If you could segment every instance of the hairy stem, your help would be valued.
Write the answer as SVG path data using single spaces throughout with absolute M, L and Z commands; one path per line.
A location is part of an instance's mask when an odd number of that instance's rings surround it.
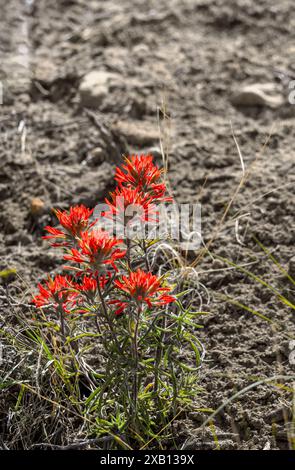
M 59 317 L 60 321 L 60 329 L 63 340 L 64 342 L 65 340 L 65 322 L 63 312 L 64 314 L 62 305 L 59 305 L 58 308 Z
M 126 255 L 127 257 L 127 263 L 129 271 L 131 271 L 131 242 L 129 238 L 126 239 L 127 249 Z
M 161 361 L 163 353 L 163 349 L 164 345 L 165 335 L 164 331 L 162 331 L 160 335 L 159 342 L 156 352 L 155 364 L 154 381 L 154 389 L 156 397 L 158 395 L 159 383 L 159 368 Z M 161 330 L 165 330 L 166 326 L 166 318 L 164 315 L 160 322 Z
M 142 246 L 144 253 L 145 262 L 146 268 L 148 272 L 151 271 L 151 268 L 147 253 L 147 248 L 145 240 L 143 240 Z
M 98 291 L 102 309 L 103 316 L 107 323 L 111 333 L 113 340 L 116 345 L 118 350 L 122 353 L 122 350 L 117 338 L 113 325 L 113 324 L 108 314 L 107 308 L 106 306 L 104 297 L 101 290 L 99 279 L 97 281 Z M 99 328 L 98 318 L 96 319 L 97 323 L 97 327 Z
M 141 305 L 138 305 L 138 307 L 135 322 L 135 326 L 133 338 L 133 345 L 134 367 L 134 374 L 133 395 L 133 401 L 135 413 L 135 417 L 137 412 L 138 390 L 139 392 L 138 375 L 139 356 L 138 351 L 138 333 L 140 317 L 142 309 Z

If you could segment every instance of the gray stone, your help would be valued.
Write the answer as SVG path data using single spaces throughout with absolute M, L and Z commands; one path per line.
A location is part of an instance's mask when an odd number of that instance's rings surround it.
M 79 87 L 80 103 L 83 107 L 95 108 L 99 106 L 102 102 L 109 92 L 111 86 L 115 85 L 119 85 L 120 79 L 116 74 L 105 71 L 96 71 L 94 70 L 85 75 L 82 80 Z
M 269 83 L 265 84 L 257 84 L 249 85 L 244 87 L 240 90 L 234 93 L 231 99 L 232 104 L 245 107 L 250 106 L 258 106 L 262 107 L 265 106 L 273 108 L 276 108 L 282 105 L 285 100 L 275 84 Z
M 137 145 L 141 146 L 148 145 L 152 145 L 158 142 L 160 137 L 159 130 L 156 125 L 150 122 L 146 121 L 118 121 L 114 126 L 115 131 L 124 136 L 129 144 Z
M 106 152 L 103 148 L 99 147 L 96 147 L 88 152 L 87 155 L 86 159 L 83 161 L 90 166 L 94 166 L 98 165 L 102 163 L 106 160 L 107 156 Z
M 55 65 L 53 61 L 46 57 L 39 57 L 36 62 L 34 72 L 34 80 L 36 80 L 44 84 L 49 85 L 55 81 L 58 77 L 58 69 L 56 65 Z

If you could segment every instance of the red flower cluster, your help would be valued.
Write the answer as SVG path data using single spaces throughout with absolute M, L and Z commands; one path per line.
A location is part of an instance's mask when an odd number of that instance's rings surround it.
M 91 302 L 97 311 L 96 302 L 102 302 L 101 295 L 106 296 L 106 305 L 117 305 L 116 315 L 120 313 L 129 305 L 136 304 L 142 307 L 145 303 L 150 308 L 167 304 L 174 301 L 174 297 L 168 294 L 171 289 L 163 285 L 161 279 L 149 272 L 145 272 L 140 269 L 134 272 L 130 272 L 130 266 L 121 262 L 127 251 L 121 246 L 122 242 L 103 229 L 94 227 L 96 221 L 90 222 L 93 210 L 81 205 L 72 207 L 69 211 L 54 211 L 62 228 L 57 228 L 49 226 L 45 227 L 49 234 L 42 238 L 56 240 L 51 246 L 62 246 L 65 252 L 63 258 L 79 265 L 69 267 L 76 275 L 72 277 L 57 275 L 54 279 L 50 278 L 43 284 L 38 284 L 39 292 L 33 299 L 33 303 L 38 307 L 51 306 L 56 309 L 62 307 L 65 312 L 72 311 L 82 313 L 86 311 Z M 151 209 L 155 208 L 157 203 L 171 198 L 165 198 L 166 185 L 162 180 L 163 171 L 158 169 L 153 163 L 153 157 L 149 155 L 127 157 L 122 168 L 117 168 L 115 178 L 119 185 L 106 201 L 110 211 L 104 215 L 121 216 L 129 205 L 139 205 L 143 211 L 141 215 L 143 221 L 147 221 Z M 129 274 L 117 276 L 119 268 Z
M 158 168 L 153 162 L 153 155 L 135 155 L 125 158 L 125 164 L 120 168 L 116 168 L 115 180 L 118 182 L 118 186 L 114 192 L 110 194 L 110 199 L 104 200 L 109 207 L 111 209 L 105 213 L 105 216 L 110 217 L 114 216 L 118 217 L 120 223 L 128 225 L 128 217 L 125 213 L 127 206 L 137 206 L 140 210 L 139 218 L 143 221 L 153 221 L 152 217 L 156 212 L 155 208 L 157 203 L 173 201 L 171 197 L 165 197 L 166 189 L 166 185 L 163 180 L 163 170 Z
M 137 271 L 131 272 L 128 276 L 124 276 L 120 279 L 116 279 L 114 282 L 120 293 L 126 294 L 128 298 L 135 301 L 138 306 L 142 306 L 143 302 L 147 304 L 149 308 L 156 306 L 162 306 L 175 301 L 175 297 L 167 293 L 171 291 L 171 288 L 163 286 L 160 279 L 156 276 L 149 272 L 147 273 L 139 269 Z M 114 300 L 108 303 L 120 306 L 115 312 L 118 316 L 128 305 L 128 301 Z
M 68 276 L 57 275 L 54 279 L 48 277 L 48 279 L 43 286 L 40 282 L 38 285 L 39 290 L 39 294 L 33 297 L 33 303 L 38 307 L 45 307 L 51 304 L 55 307 L 62 306 L 64 311 L 69 311 L 69 305 L 76 301 L 75 300 L 77 296 L 72 278 Z
M 70 249 L 70 254 L 64 255 L 64 259 L 73 261 L 77 263 L 87 263 L 90 267 L 92 271 L 99 272 L 106 266 L 103 265 L 111 265 L 117 271 L 115 261 L 125 256 L 126 250 L 121 250 L 117 247 L 122 243 L 122 241 L 110 236 L 106 231 L 99 229 L 95 229 L 90 232 L 85 232 L 81 234 L 81 237 L 78 242 L 78 249 L 74 248 Z
M 134 188 L 141 192 L 146 197 L 148 196 L 151 201 L 156 202 L 172 201 L 171 197 L 164 197 L 166 190 L 166 184 L 162 181 L 163 173 L 163 169 L 159 169 L 153 162 L 153 155 L 134 155 L 125 158 L 125 163 L 122 167 L 116 169 L 115 179 L 119 184 L 120 189 L 124 186 L 130 188 Z
M 54 227 L 48 226 L 45 227 L 45 230 L 51 234 L 43 237 L 45 239 L 60 239 L 65 241 L 59 243 L 55 243 L 51 246 L 68 246 L 71 241 L 77 237 L 81 236 L 82 232 L 90 228 L 93 224 L 89 224 L 89 220 L 93 212 L 93 209 L 88 209 L 83 205 L 75 206 L 70 208 L 69 212 L 65 211 L 55 210 L 54 212 L 64 230 L 61 230 Z
M 110 194 L 110 200 L 107 199 L 105 200 L 111 210 L 105 212 L 105 216 L 108 217 L 116 216 L 118 219 L 118 221 L 124 225 L 127 225 L 129 217 L 134 217 L 133 213 L 128 214 L 127 210 L 128 206 L 131 210 L 137 208 L 139 215 L 141 221 L 147 221 L 151 220 L 151 216 L 154 212 L 154 206 L 152 198 L 148 195 L 141 192 L 138 188 L 124 187 L 117 187 L 115 191 Z
M 82 293 L 90 294 L 91 295 L 96 293 L 98 288 L 98 280 L 91 276 L 84 276 L 81 283 L 76 283 L 75 286 L 78 291 Z M 109 274 L 108 276 L 103 275 L 99 277 L 99 284 L 102 289 L 105 288 L 105 287 L 108 282 L 110 278 Z

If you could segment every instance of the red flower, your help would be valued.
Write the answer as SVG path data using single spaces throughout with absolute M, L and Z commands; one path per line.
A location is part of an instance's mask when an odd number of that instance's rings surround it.
M 93 209 L 89 209 L 82 205 L 79 206 L 75 206 L 70 208 L 69 212 L 65 211 L 55 210 L 54 212 L 58 219 L 60 224 L 65 230 L 65 231 L 50 226 L 46 226 L 45 229 L 51 234 L 43 237 L 45 239 L 64 239 L 65 241 L 61 243 L 56 243 L 52 246 L 67 246 L 69 241 L 73 240 L 76 237 L 80 237 L 82 232 L 93 225 L 89 225 L 89 219 L 93 212 Z
M 76 284 L 77 291 L 78 290 L 82 292 L 96 292 L 97 288 L 97 281 L 95 278 L 87 276 L 84 276 L 82 280 L 81 284 Z
M 94 294 L 96 293 L 98 288 L 97 279 L 91 276 L 84 276 L 81 283 L 79 283 L 75 284 L 75 288 L 81 292 L 87 293 Z M 102 289 L 104 289 L 110 278 L 110 274 L 106 276 L 104 275 L 103 275 L 99 277 L 99 284 Z
M 128 305 L 128 303 L 120 300 L 111 300 L 107 302 L 109 303 L 107 304 L 112 305 L 116 305 L 119 307 L 115 312 L 114 311 L 115 315 L 120 315 L 125 309 Z
M 90 264 L 92 269 L 95 271 L 101 271 L 104 265 L 112 265 L 116 271 L 115 261 L 125 256 L 126 250 L 122 250 L 117 247 L 122 243 L 122 241 L 112 237 L 105 231 L 101 229 L 96 229 L 90 232 L 84 232 L 81 234 L 81 238 L 78 243 L 80 250 L 72 248 L 69 255 L 64 255 L 64 259 L 73 261 L 79 263 L 85 263 Z
M 117 288 L 119 288 L 125 294 L 132 299 L 139 305 L 145 302 L 150 308 L 154 306 L 161 306 L 175 301 L 175 297 L 167 293 L 171 291 L 171 287 L 164 287 L 161 282 L 161 279 L 149 272 L 148 273 L 139 269 L 136 271 L 131 273 L 127 276 L 122 276 L 122 280 L 115 280 L 114 282 Z M 119 309 L 115 313 L 119 315 L 127 305 L 126 301 L 115 300 L 110 302 L 119 305 Z
M 116 169 L 115 180 L 119 183 L 120 187 L 126 185 L 127 187 L 136 188 L 142 192 L 149 195 L 154 200 L 163 201 L 172 201 L 171 197 L 163 198 L 166 191 L 166 186 L 162 179 L 164 171 L 163 169 L 159 169 L 153 162 L 153 155 L 133 155 L 125 158 L 125 165 L 122 165 L 122 169 L 118 167 Z
M 59 305 L 62 305 L 65 311 L 69 311 L 68 307 L 71 302 L 75 303 L 74 302 L 77 295 L 74 291 L 74 285 L 71 277 L 67 276 L 57 275 L 54 279 L 49 277 L 48 278 L 44 285 L 38 283 L 39 294 L 33 297 L 32 301 L 38 308 L 47 306 L 53 304 L 55 308 Z
M 141 209 L 140 219 L 144 221 L 152 220 L 149 217 L 155 212 L 151 197 L 142 193 L 139 188 L 117 187 L 114 192 L 110 193 L 111 198 L 110 202 L 108 199 L 105 200 L 109 207 L 110 211 L 105 212 L 104 216 L 109 217 L 116 216 L 123 225 L 127 225 L 128 221 L 128 215 L 126 215 L 126 209 L 130 206 L 136 206 Z M 130 214 L 130 218 L 133 218 L 135 214 Z
M 75 283 L 75 289 L 77 290 L 78 296 L 75 300 L 76 305 L 75 312 L 78 313 L 89 313 L 89 301 L 92 305 L 95 300 L 98 290 L 98 280 L 92 276 L 84 276 L 80 283 Z M 108 276 L 103 275 L 99 277 L 99 284 L 101 289 L 104 289 L 111 277 L 110 272 Z
M 60 230 L 50 226 L 46 226 L 44 229 L 52 235 L 43 236 L 42 238 L 45 239 L 67 239 L 68 237 L 64 232 Z M 65 242 L 56 243 L 52 243 L 51 246 L 56 246 L 54 247 L 61 246 L 67 246 L 68 244 L 68 242 L 64 241 Z
M 137 187 L 149 186 L 159 181 L 163 172 L 162 168 L 160 171 L 157 166 L 153 164 L 153 155 L 133 155 L 129 157 L 125 157 L 125 165 L 122 165 L 122 169 L 118 167 L 116 169 L 115 180 L 120 184 L 125 184 Z

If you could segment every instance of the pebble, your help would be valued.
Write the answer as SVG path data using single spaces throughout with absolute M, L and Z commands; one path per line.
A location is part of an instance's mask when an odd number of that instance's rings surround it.
M 31 200 L 30 212 L 33 216 L 37 216 L 43 213 L 44 212 L 45 204 L 40 198 L 36 197 Z
M 249 85 L 244 87 L 240 90 L 234 93 L 231 99 L 232 104 L 245 107 L 250 106 L 258 106 L 262 107 L 265 106 L 273 108 L 277 108 L 283 104 L 284 100 L 283 96 L 278 90 L 276 85 L 271 83 L 267 83 L 265 84 L 257 84 Z
M 87 155 L 86 159 L 84 160 L 85 164 L 87 164 L 91 166 L 95 166 L 100 164 L 107 159 L 106 151 L 100 147 L 96 147 L 88 152 Z
M 55 81 L 58 77 L 58 70 L 56 66 L 52 61 L 47 58 L 43 57 L 40 57 L 35 66 L 34 75 L 34 79 L 43 84 L 49 85 Z
M 115 130 L 125 137 L 128 143 L 141 146 L 146 145 L 151 145 L 157 143 L 159 140 L 159 131 L 157 127 L 153 124 L 149 122 L 145 121 L 118 121 L 114 126 Z
M 118 85 L 121 81 L 117 75 L 113 73 L 106 71 L 93 70 L 85 75 L 82 80 L 80 84 L 79 89 L 80 102 L 81 106 L 91 108 L 95 108 L 99 106 L 110 91 L 110 87 L 114 85 Z

